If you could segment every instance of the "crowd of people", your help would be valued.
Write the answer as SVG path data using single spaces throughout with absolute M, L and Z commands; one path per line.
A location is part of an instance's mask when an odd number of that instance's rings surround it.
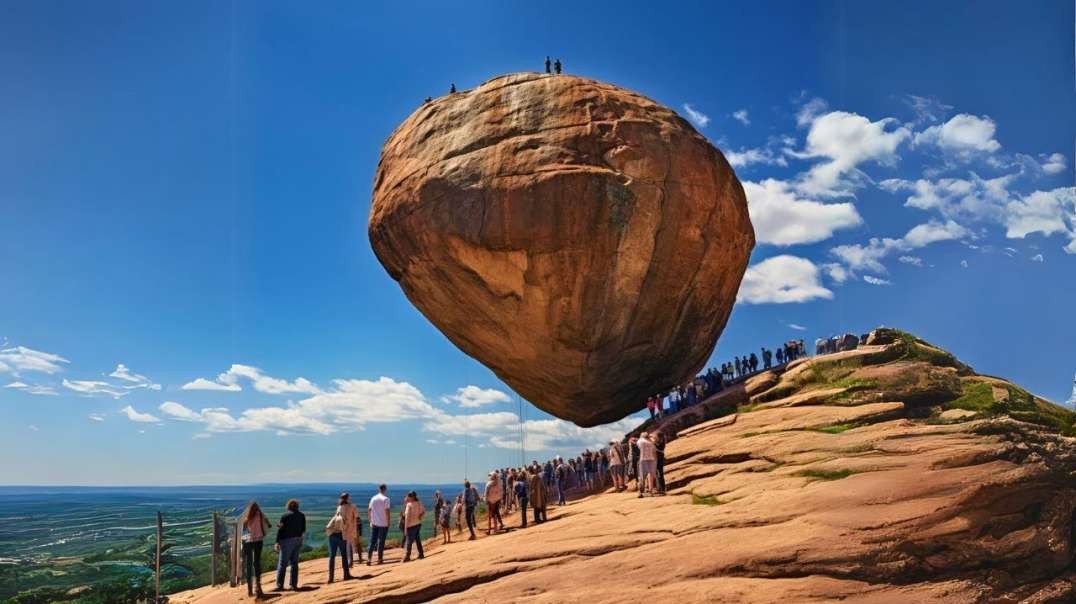
M 487 536 L 506 531 L 505 517 L 519 513 L 519 529 L 547 521 L 548 505 L 566 506 L 569 494 L 582 494 L 610 488 L 617 493 L 633 489 L 639 497 L 665 495 L 665 440 L 659 431 L 614 440 L 594 451 L 586 449 L 574 457 L 557 456 L 541 463 L 537 460 L 523 467 L 493 469 L 489 474 L 482 490 L 466 479 L 461 490 L 453 499 L 436 490 L 432 500 L 434 532 L 439 533 L 443 544 L 451 543 L 453 536 L 468 531 L 468 540 L 477 539 L 477 510 L 485 502 Z M 751 353 L 709 369 L 687 383 L 648 398 L 646 405 L 653 420 L 702 401 L 711 395 L 762 370 L 783 365 L 806 355 L 804 340 L 792 340 L 770 350 L 764 347 L 758 355 Z M 341 494 L 335 512 L 324 529 L 328 539 L 329 584 L 335 580 L 336 560 L 339 556 L 343 579 L 349 579 L 356 559 L 362 564 L 362 517 L 347 492 Z M 276 576 L 276 590 L 283 590 L 287 573 L 290 569 L 290 587 L 297 590 L 299 553 L 308 527 L 297 500 L 290 500 L 277 524 L 275 549 L 279 554 Z M 272 526 L 256 502 L 250 502 L 239 519 L 242 530 L 242 551 L 248 594 L 262 596 L 260 580 L 263 543 Z M 370 535 L 365 564 L 382 563 L 393 510 L 387 486 L 382 484 L 366 506 Z M 414 490 L 405 495 L 397 527 L 404 536 L 402 562 L 411 562 L 413 550 L 420 561 L 425 557 L 421 531 L 426 509 Z M 816 353 L 821 355 L 854 345 L 836 339 L 816 341 Z
M 661 392 L 647 398 L 646 407 L 652 419 L 657 419 L 694 405 L 729 386 L 737 383 L 759 372 L 784 365 L 807 355 L 803 339 L 788 341 L 772 350 L 762 346 L 759 354 L 753 353 L 734 357 L 733 361 L 723 363 L 718 367 L 711 367 L 688 382 L 677 386 L 666 392 Z
M 659 435 L 644 434 L 613 442 L 595 451 L 585 450 L 575 457 L 558 456 L 541 463 L 536 460 L 524 467 L 498 469 L 490 472 L 482 490 L 466 479 L 460 492 L 452 500 L 435 491 L 432 503 L 434 525 L 444 544 L 452 543 L 454 524 L 456 536 L 467 529 L 469 541 L 478 538 L 477 510 L 483 502 L 486 509 L 486 535 L 506 532 L 505 516 L 518 513 L 520 529 L 548 521 L 548 505 L 565 506 L 570 493 L 586 493 L 611 487 L 617 492 L 626 491 L 631 481 L 635 481 L 638 497 L 664 495 L 664 442 Z M 355 562 L 363 563 L 363 519 L 347 492 L 341 494 L 335 511 L 325 528 L 328 545 L 328 583 L 336 581 L 337 558 L 343 579 L 350 580 Z M 290 589 L 297 590 L 299 583 L 299 557 L 308 528 L 299 501 L 291 499 L 278 521 L 274 549 L 279 555 L 276 573 L 276 591 L 284 590 L 286 578 Z M 261 597 L 262 549 L 272 525 L 256 502 L 251 500 L 239 518 L 242 535 L 242 553 L 248 595 Z M 366 515 L 370 532 L 365 564 L 383 564 L 386 541 L 392 519 L 392 505 L 387 485 L 382 484 L 368 503 Z M 397 525 L 404 535 L 402 563 L 411 562 L 413 551 L 421 561 L 425 556 L 421 531 L 426 509 L 414 490 L 406 494 Z

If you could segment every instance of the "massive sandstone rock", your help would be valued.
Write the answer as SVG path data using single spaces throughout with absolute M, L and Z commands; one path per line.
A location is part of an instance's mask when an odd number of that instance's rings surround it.
M 978 375 L 943 351 L 912 338 L 896 338 L 885 344 L 805 360 L 773 379 L 735 387 L 646 428 L 676 437 L 666 448 L 667 497 L 638 499 L 633 492 L 596 494 L 549 510 L 551 522 L 518 530 L 518 514 L 504 516 L 511 533 L 441 546 L 438 538 L 428 540 L 425 561 L 357 569 L 360 579 L 326 586 L 326 560 L 305 564 L 302 582 L 308 592 L 282 594 L 278 603 L 524 602 L 533 603 L 712 602 L 1057 603 L 1076 603 L 1076 453 L 1072 412 L 1057 407 L 1004 380 Z M 204 588 L 169 598 L 175 604 L 224 604 L 242 600 L 243 588 Z M 944 393 L 924 374 L 929 369 L 958 372 L 956 390 Z M 750 405 L 746 388 L 755 389 L 768 402 Z M 401 550 L 386 552 L 388 562 L 401 559 Z
M 673 111 L 632 92 L 585 78 L 526 73 L 498 77 L 476 88 L 424 104 L 394 132 L 384 146 L 375 181 L 368 233 L 376 255 L 415 306 L 457 346 L 489 367 L 517 392 L 544 410 L 586 426 L 611 421 L 640 408 L 646 396 L 685 378 L 704 365 L 729 316 L 754 240 L 742 187 L 722 154 Z

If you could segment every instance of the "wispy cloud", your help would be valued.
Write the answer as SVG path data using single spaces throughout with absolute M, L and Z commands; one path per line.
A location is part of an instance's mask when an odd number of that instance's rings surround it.
M 128 389 L 145 388 L 157 391 L 162 389 L 161 385 L 153 382 L 148 378 L 142 375 L 131 372 L 124 364 L 120 363 L 112 373 L 108 374 L 111 377 L 127 382 L 123 387 Z
M 873 285 L 891 285 L 891 281 L 877 277 L 869 275 L 864 275 L 863 280 L 867 283 Z
M 4 388 L 17 390 L 34 395 L 43 395 L 54 396 L 59 394 L 52 386 L 37 384 L 29 384 L 19 381 L 15 381 L 4 386 Z
M 317 394 L 321 392 L 319 388 L 307 379 L 300 377 L 291 382 L 266 375 L 257 367 L 239 364 L 233 364 L 226 372 L 219 374 L 215 380 L 210 380 L 203 378 L 198 378 L 183 385 L 180 389 L 187 390 L 204 390 L 237 392 L 242 390 L 241 381 L 249 382 L 255 391 L 270 394 Z
M 118 399 L 130 393 L 130 390 L 104 381 L 88 380 L 73 380 L 63 379 L 62 384 L 65 388 L 86 396 L 106 395 Z
M 156 423 L 160 422 L 160 419 L 150 414 L 139 412 L 129 405 L 120 410 L 130 421 L 138 423 Z
M 751 122 L 748 115 L 748 111 L 745 109 L 741 109 L 736 111 L 731 114 L 732 118 L 740 122 L 745 126 L 749 126 Z
M 687 115 L 689 120 L 699 127 L 704 128 L 708 125 L 711 120 L 709 116 L 697 110 L 687 103 L 683 103 L 683 108 Z
M 19 375 L 23 372 L 37 372 L 52 374 L 62 371 L 69 361 L 60 355 L 40 351 L 21 346 L 0 349 L 0 373 L 10 373 L 14 375 Z
M 807 327 L 794 323 L 789 323 L 788 326 L 789 327 L 794 330 L 801 331 L 806 331 Z
M 443 402 L 456 402 L 460 407 L 467 408 L 476 408 L 492 404 L 512 402 L 509 395 L 497 389 L 483 389 L 473 385 L 469 385 L 458 389 L 455 394 L 442 397 Z

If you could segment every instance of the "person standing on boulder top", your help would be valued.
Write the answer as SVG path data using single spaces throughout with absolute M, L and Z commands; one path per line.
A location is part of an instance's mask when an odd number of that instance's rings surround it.
M 554 70 L 557 75 L 560 75 L 562 72 L 562 64 L 559 58 L 555 60 L 554 65 Z
M 550 74 L 551 72 L 551 61 L 549 57 L 550 56 L 546 56 L 544 64 L 546 74 Z
M 454 83 L 451 83 L 450 85 L 450 89 L 449 93 L 451 94 L 455 94 L 457 92 L 456 87 Z

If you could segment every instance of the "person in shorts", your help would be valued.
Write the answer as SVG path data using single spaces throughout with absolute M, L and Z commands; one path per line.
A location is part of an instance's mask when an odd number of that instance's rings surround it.
M 643 432 L 638 439 L 637 444 L 639 451 L 639 465 L 638 478 L 639 492 L 638 497 L 643 497 L 644 491 L 648 491 L 652 495 L 656 492 L 657 473 L 657 448 L 651 440 L 648 432 Z

